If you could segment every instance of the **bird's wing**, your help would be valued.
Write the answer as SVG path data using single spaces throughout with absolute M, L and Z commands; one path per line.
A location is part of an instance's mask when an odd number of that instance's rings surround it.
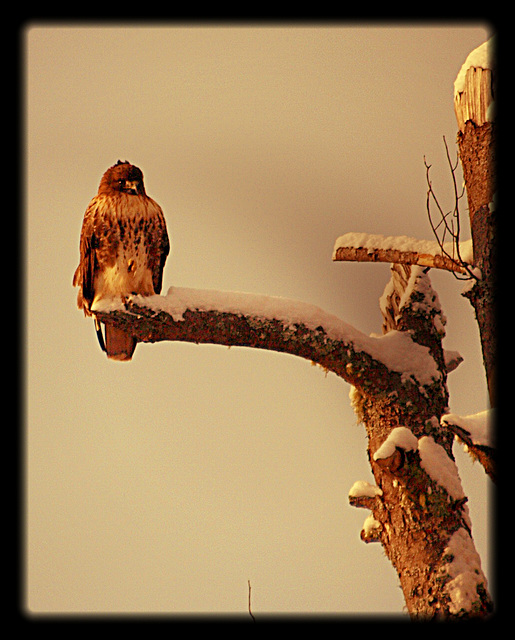
M 155 213 L 152 224 L 149 230 L 148 242 L 151 247 L 150 256 L 150 266 L 152 273 L 153 288 L 156 294 L 161 293 L 164 266 L 170 250 L 170 246 L 165 219 L 162 210 L 156 202 L 147 197 L 150 202 L 155 209 Z
M 94 297 L 94 285 L 95 273 L 98 266 L 96 251 L 98 247 L 98 238 L 96 232 L 95 226 L 97 214 L 98 200 L 96 196 L 90 203 L 85 213 L 80 236 L 80 257 L 79 264 L 75 272 L 73 280 L 73 285 L 79 287 L 77 302 L 78 306 L 88 314 Z

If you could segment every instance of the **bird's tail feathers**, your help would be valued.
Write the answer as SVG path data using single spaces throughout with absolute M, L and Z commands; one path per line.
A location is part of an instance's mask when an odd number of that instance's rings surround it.
M 104 338 L 100 322 L 95 317 L 95 327 L 99 343 L 101 348 L 106 354 L 108 358 L 121 361 L 130 361 L 133 355 L 137 342 L 135 338 L 129 334 L 113 326 L 105 326 L 105 340 Z

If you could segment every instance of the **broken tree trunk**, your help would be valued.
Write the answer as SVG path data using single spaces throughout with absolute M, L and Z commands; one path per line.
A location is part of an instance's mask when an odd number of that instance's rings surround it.
M 480 270 L 481 276 L 464 295 L 469 299 L 474 308 L 480 332 L 482 350 L 491 406 L 496 406 L 495 362 L 496 358 L 496 321 L 494 311 L 495 299 L 496 239 L 496 219 L 494 200 L 496 188 L 494 158 L 495 138 L 495 125 L 493 112 L 494 98 L 493 44 L 492 39 L 470 54 L 456 79 L 454 104 L 459 130 L 457 138 L 467 193 L 471 231 L 473 243 L 474 265 Z

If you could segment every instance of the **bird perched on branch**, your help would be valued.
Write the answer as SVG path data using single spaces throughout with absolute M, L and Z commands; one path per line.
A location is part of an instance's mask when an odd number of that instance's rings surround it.
M 128 162 L 119 160 L 116 164 L 108 169 L 102 177 L 97 194 L 91 201 L 85 213 L 80 236 L 80 261 L 73 278 L 73 285 L 79 287 L 77 303 L 84 313 L 94 317 L 97 336 L 101 347 L 109 358 L 126 361 L 131 359 L 137 342 L 133 336 L 113 326 L 105 326 L 105 339 L 99 322 L 91 308 L 99 299 L 118 297 L 124 299 L 132 294 L 151 295 L 160 293 L 164 266 L 169 250 L 169 242 L 164 215 L 159 205 L 146 194 L 141 170 Z

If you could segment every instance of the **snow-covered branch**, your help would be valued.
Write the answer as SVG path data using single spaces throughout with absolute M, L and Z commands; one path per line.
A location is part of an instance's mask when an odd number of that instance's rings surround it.
M 405 236 L 384 236 L 376 234 L 356 233 L 351 232 L 339 237 L 335 244 L 333 252 L 333 261 L 381 262 L 397 263 L 443 269 L 461 273 L 467 272 L 463 265 L 458 261 L 445 254 L 437 241 L 431 241 L 419 240 Z M 461 254 L 464 261 L 471 262 L 471 242 L 461 243 Z
M 333 372 L 355 386 L 374 395 L 395 391 L 409 397 L 413 387 L 428 389 L 441 384 L 442 375 L 427 347 L 416 343 L 409 332 L 392 331 L 382 336 L 367 336 L 339 318 L 312 304 L 277 297 L 240 293 L 171 287 L 166 296 L 132 296 L 124 302 L 118 299 L 109 299 L 98 301 L 92 310 L 101 322 L 110 323 L 134 335 L 139 342 L 154 342 L 166 340 L 250 347 L 288 353 L 310 360 Z
M 453 433 L 465 446 L 472 456 L 478 460 L 492 480 L 496 482 L 497 473 L 496 475 L 495 449 L 492 438 L 494 414 L 495 409 L 490 409 L 473 415 L 461 416 L 454 414 L 446 414 L 441 417 L 441 425 Z

